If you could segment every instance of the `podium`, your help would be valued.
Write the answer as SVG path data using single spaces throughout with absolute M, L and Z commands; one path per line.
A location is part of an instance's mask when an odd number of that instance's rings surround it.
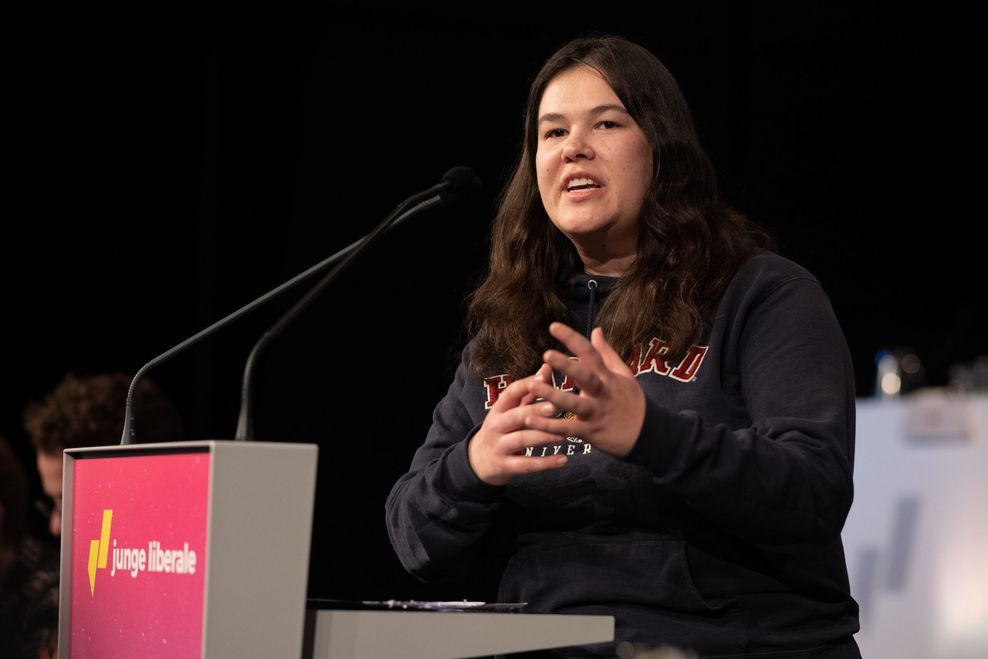
M 63 459 L 63 527 L 59 613 L 59 657 L 298 657 L 301 651 L 318 447 L 304 444 L 216 441 L 185 442 L 67 449 Z
M 305 610 L 318 449 L 315 445 L 211 440 L 66 449 L 63 460 L 63 526 L 59 612 L 59 656 L 64 659 L 257 657 L 339 659 L 472 657 L 609 641 L 613 639 L 613 617 L 546 614 L 416 611 Z

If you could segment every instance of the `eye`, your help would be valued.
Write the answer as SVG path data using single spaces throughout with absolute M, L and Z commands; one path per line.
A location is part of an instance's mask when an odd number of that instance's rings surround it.
M 601 128 L 608 129 L 618 128 L 620 124 L 614 121 L 608 120 L 604 120 L 598 124 Z
M 561 137 L 565 135 L 565 130 L 560 128 L 553 128 L 545 132 L 544 137 L 546 139 Z

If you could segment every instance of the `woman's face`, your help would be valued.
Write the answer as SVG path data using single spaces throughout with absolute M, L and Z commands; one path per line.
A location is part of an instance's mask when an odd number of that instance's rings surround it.
M 627 112 L 611 87 L 597 71 L 584 65 L 560 72 L 546 87 L 538 109 L 538 144 L 536 152 L 537 181 L 542 201 L 550 220 L 576 245 L 588 273 L 621 275 L 634 260 L 640 214 L 652 177 L 652 153 L 647 137 Z

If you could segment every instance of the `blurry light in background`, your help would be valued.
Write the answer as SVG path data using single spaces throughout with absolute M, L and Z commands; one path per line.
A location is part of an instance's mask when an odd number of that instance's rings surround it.
M 899 365 L 898 360 L 892 352 L 883 349 L 876 357 L 878 386 L 876 393 L 880 398 L 899 396 L 901 388 L 901 378 L 899 374 Z

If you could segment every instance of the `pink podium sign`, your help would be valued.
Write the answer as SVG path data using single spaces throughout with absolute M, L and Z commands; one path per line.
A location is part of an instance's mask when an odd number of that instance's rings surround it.
M 207 451 L 115 457 L 89 457 L 74 461 L 71 541 L 71 595 L 69 613 L 69 657 L 74 659 L 93 658 L 201 658 L 202 646 L 210 455 Z

